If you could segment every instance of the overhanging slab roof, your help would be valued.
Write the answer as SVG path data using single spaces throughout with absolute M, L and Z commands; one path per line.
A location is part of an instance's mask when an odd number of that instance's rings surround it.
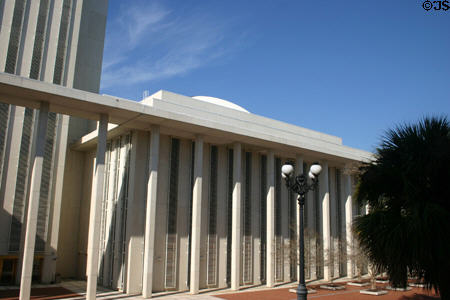
M 348 147 L 341 144 L 339 138 L 319 133 L 289 124 L 247 113 L 248 119 L 243 115 L 237 119 L 227 111 L 216 113 L 210 109 L 205 111 L 195 110 L 174 100 L 180 99 L 189 102 L 192 98 L 163 91 L 155 94 L 151 100 L 143 103 L 106 95 L 102 95 L 74 89 L 5 73 L 0 73 L 0 101 L 10 104 L 38 109 L 42 101 L 48 102 L 50 106 L 50 111 L 93 120 L 98 120 L 100 114 L 109 114 L 109 122 L 132 129 L 148 130 L 152 124 L 159 124 L 167 133 L 176 135 L 193 137 L 197 134 L 202 134 L 218 141 L 237 142 L 291 154 L 300 154 L 318 159 L 331 160 L 344 164 L 354 161 L 366 161 L 372 159 L 372 153 Z M 195 102 L 190 103 L 195 106 Z

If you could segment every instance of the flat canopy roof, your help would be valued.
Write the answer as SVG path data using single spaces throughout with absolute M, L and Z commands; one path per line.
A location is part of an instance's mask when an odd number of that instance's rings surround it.
M 309 130 L 296 126 L 250 114 L 245 127 L 227 115 L 216 115 L 207 111 L 196 113 L 190 113 L 182 110 L 172 109 L 173 105 L 165 108 L 166 102 L 162 99 L 154 99 L 154 103 L 163 103 L 159 106 L 147 103 L 143 103 L 106 95 L 101 95 L 5 73 L 0 73 L 0 101 L 6 103 L 38 109 L 42 101 L 48 102 L 50 106 L 49 111 L 92 120 L 99 120 L 100 114 L 108 114 L 109 122 L 129 129 L 148 130 L 153 123 L 161 126 L 161 132 L 187 138 L 192 138 L 199 134 L 204 135 L 206 141 L 220 144 L 238 142 L 263 149 L 271 149 L 279 153 L 290 155 L 301 154 L 307 158 L 328 160 L 340 164 L 344 164 L 359 161 L 366 161 L 372 158 L 372 153 L 345 146 L 336 142 L 329 142 L 341 139 L 329 136 L 322 139 L 317 132 L 319 138 L 312 136 L 295 135 L 295 133 Z M 262 128 L 260 122 L 273 124 L 273 128 L 269 127 Z M 172 93 L 166 92 L 170 95 L 177 95 Z

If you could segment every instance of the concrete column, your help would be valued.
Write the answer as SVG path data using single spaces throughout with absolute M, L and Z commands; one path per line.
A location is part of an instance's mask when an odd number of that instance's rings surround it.
M 0 191 L 0 201 L 3 201 L 2 206 L 4 214 L 1 214 L 0 223 L 0 253 L 6 255 L 8 251 L 11 220 L 13 213 L 17 176 L 20 154 L 21 140 L 23 128 L 25 108 L 11 105 L 10 114 L 10 118 L 8 124 L 8 130 L 5 144 L 4 167 L 2 175 L 2 185 Z
M 242 206 L 241 199 L 241 183 L 242 179 L 241 173 L 242 147 L 240 143 L 235 143 L 233 149 L 233 183 L 232 206 L 232 237 L 231 260 L 231 290 L 238 290 L 240 283 L 241 265 L 240 267 L 241 259 L 241 210 Z
M 328 282 L 331 278 L 331 269 L 329 265 L 330 259 L 331 232 L 330 219 L 330 204 L 329 185 L 328 166 L 328 162 L 322 162 L 322 171 L 319 177 L 319 185 L 320 197 L 322 200 L 322 227 L 323 249 L 323 260 L 324 280 Z
M 145 243 L 144 250 L 144 259 L 143 282 L 142 294 L 144 298 L 151 298 L 152 294 L 153 267 L 154 257 L 155 231 L 155 227 L 157 196 L 158 174 L 159 160 L 160 128 L 156 125 L 151 125 L 151 134 L 149 154 L 149 174 L 147 186 L 146 214 L 145 221 L 145 234 L 144 239 Z
M 195 142 L 194 167 L 194 179 L 192 211 L 191 253 L 190 288 L 190 294 L 198 294 L 200 283 L 200 263 L 201 227 L 202 219 L 201 221 L 202 203 L 202 186 L 203 164 L 203 150 L 204 144 L 202 136 L 197 136 Z
M 266 252 L 267 252 L 266 267 L 267 272 L 266 277 L 266 283 L 267 287 L 273 287 L 275 280 L 275 173 L 274 166 L 275 160 L 273 151 L 269 151 L 267 155 L 267 190 L 268 188 L 267 197 L 266 209 L 267 215 L 267 223 Z
M 56 144 L 54 156 L 55 162 L 53 165 L 52 188 L 52 193 L 50 196 L 52 200 L 50 213 L 51 212 L 49 220 L 48 238 L 47 238 L 45 255 L 43 264 L 42 279 L 42 283 L 49 283 L 55 280 L 57 252 L 58 248 L 59 230 L 61 210 L 62 200 L 63 181 L 66 157 L 67 140 L 69 123 L 69 116 L 65 115 L 59 115 L 58 118 L 56 130 Z
M 23 41 L 20 45 L 17 62 L 16 71 L 18 71 L 18 74 L 22 76 L 29 77 L 30 75 L 31 65 L 35 41 L 35 32 L 37 24 L 38 15 L 39 11 L 40 1 L 30 1 L 25 10 L 24 14 L 24 20 L 25 20 L 21 38 Z
M 209 204 L 211 176 L 210 175 L 211 170 L 210 166 L 211 158 L 211 145 L 205 143 L 203 149 L 204 156 L 203 157 L 202 189 L 202 202 L 205 208 L 202 209 L 200 219 L 202 220 L 200 228 L 200 250 L 199 289 L 208 288 L 208 268 L 209 246 Z
M 4 73 L 6 63 L 7 53 L 9 42 L 14 12 L 15 1 L 3 1 L 3 14 L 1 18 L 0 42 L 0 51 L 3 55 L 0 56 L 0 71 Z
M 296 229 L 295 233 L 297 238 L 296 241 L 296 245 L 299 245 L 299 239 L 300 231 L 305 229 L 300 227 L 300 207 L 297 202 L 296 205 Z M 297 154 L 296 159 L 296 175 L 300 175 L 303 174 L 303 157 Z M 297 258 L 296 260 L 297 266 L 296 271 L 297 269 L 297 274 L 296 278 L 299 279 L 300 277 L 300 268 L 299 261 L 300 263 L 299 256 L 299 251 L 296 247 Z M 305 250 L 305 263 L 306 261 L 307 256 Z M 304 227 L 308 226 L 304 223 Z M 306 215 L 306 213 L 307 207 L 305 210 L 304 209 Z M 307 243 L 306 239 L 305 241 L 305 245 Z M 306 275 L 306 270 L 305 273 Z
M 43 80 L 47 82 L 53 82 L 54 74 L 54 68 L 56 60 L 57 47 L 59 35 L 59 32 L 63 7 L 63 1 L 53 1 L 53 8 L 51 12 L 50 30 L 45 43 L 42 59 L 42 65 L 41 74 L 43 74 Z
M 104 114 L 101 114 L 97 129 L 98 133 L 97 151 L 95 165 L 94 177 L 92 182 L 91 197 L 90 213 L 87 258 L 87 265 L 86 269 L 87 281 L 87 288 L 86 295 L 88 300 L 96 299 L 99 254 L 100 238 L 101 214 L 101 209 L 103 200 L 105 168 L 105 157 L 107 136 L 108 116 Z
M 353 210 L 352 192 L 351 175 L 344 175 L 343 182 L 344 182 L 346 198 L 345 205 L 345 224 L 346 240 L 347 262 L 347 277 L 352 278 L 354 277 L 353 270 L 353 266 L 354 262 L 353 255 L 353 239 L 352 232 Z
M 42 174 L 45 145 L 47 125 L 49 105 L 48 103 L 43 102 L 40 107 L 37 128 L 37 136 L 35 150 L 32 156 L 32 164 L 30 190 L 28 205 L 28 211 L 25 230 L 26 230 L 23 256 L 22 260 L 23 262 L 22 267 L 20 289 L 20 300 L 30 299 L 30 297 L 32 276 L 35 242 L 40 193 L 41 179 Z

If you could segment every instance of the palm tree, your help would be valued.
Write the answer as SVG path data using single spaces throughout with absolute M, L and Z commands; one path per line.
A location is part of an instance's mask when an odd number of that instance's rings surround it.
M 387 132 L 375 154 L 375 160 L 360 167 L 359 180 L 356 196 L 357 201 L 361 204 L 367 201 L 370 207 L 370 214 L 356 218 L 354 224 L 355 235 L 373 263 L 378 268 L 386 270 L 393 285 L 399 287 L 406 287 L 408 273 L 422 279 L 429 288 L 433 288 L 440 293 L 441 299 L 450 299 L 450 124 L 446 117 L 425 118 L 414 125 L 403 125 Z

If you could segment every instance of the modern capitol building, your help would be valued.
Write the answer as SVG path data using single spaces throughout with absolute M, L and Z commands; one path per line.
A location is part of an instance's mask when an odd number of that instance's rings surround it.
M 204 289 L 226 288 L 237 289 L 246 286 L 262 285 L 271 286 L 296 280 L 298 273 L 297 245 L 298 209 L 295 196 L 288 192 L 281 177 L 281 167 L 286 161 L 294 163 L 297 173 L 306 172 L 314 161 L 323 166 L 317 191 L 308 193 L 305 218 L 307 278 L 314 279 L 353 276 L 355 272 L 354 249 L 351 245 L 351 220 L 361 211 L 352 201 L 354 186 L 351 172 L 352 166 L 372 158 L 372 153 L 344 146 L 340 138 L 256 115 L 231 102 L 211 97 L 190 97 L 161 90 L 139 102 L 98 94 L 108 1 L 90 0 L 6 0 L 1 3 L 0 60 L 0 149 L 1 181 L 0 200 L 3 208 L 0 215 L 0 279 L 3 284 L 21 283 L 21 298 L 26 300 L 31 280 L 53 282 L 63 278 L 87 279 L 87 298 L 95 298 L 96 284 L 132 294 L 141 293 L 146 298 L 163 291 L 189 291 L 194 294 Z

